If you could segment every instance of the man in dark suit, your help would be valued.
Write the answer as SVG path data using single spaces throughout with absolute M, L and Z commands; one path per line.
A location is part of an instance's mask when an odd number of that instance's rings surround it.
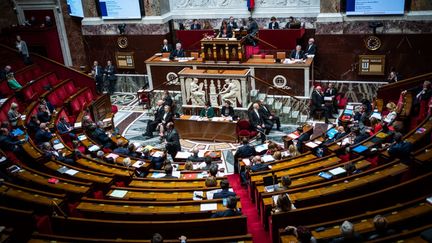
M 45 142 L 49 142 L 53 136 L 53 135 L 48 128 L 46 123 L 41 123 L 39 128 L 35 134 L 35 139 L 37 144 L 39 145 Z
M 162 54 L 163 53 L 167 52 L 171 52 L 172 50 L 172 45 L 168 43 L 168 40 L 166 39 L 164 39 L 163 42 L 161 49 Z
M 236 23 L 233 16 L 230 16 L 228 23 L 228 25 L 231 29 L 232 30 L 238 29 L 238 26 L 237 21 Z
M 258 103 L 254 103 L 253 105 L 253 109 L 249 112 L 249 119 L 252 126 L 255 129 L 260 133 L 261 133 L 261 142 L 264 143 L 266 135 L 270 132 L 271 128 L 271 127 L 268 126 L 269 124 L 266 125 L 264 118 L 266 117 L 259 111 L 260 107 Z
M 116 67 L 112 64 L 111 60 L 107 61 L 107 65 L 105 68 L 104 73 L 106 76 L 107 81 L 108 79 L 108 91 L 111 96 L 114 92 L 115 87 L 115 83 L 117 79 L 116 75 Z
M 271 21 L 268 26 L 268 29 L 273 29 L 271 30 L 279 29 L 279 24 L 276 20 L 276 17 L 272 16 L 274 17 L 271 17 Z
M 305 52 L 305 55 L 315 55 L 317 50 L 317 48 L 315 44 L 314 43 L 314 38 L 309 38 L 308 43 L 308 45 Z
M 329 83 L 327 88 L 324 93 L 324 97 L 331 97 L 332 101 L 327 103 L 331 104 L 327 106 L 331 115 L 332 114 L 338 113 L 337 104 L 336 95 L 338 94 L 338 90 L 334 87 L 334 83 Z
M 23 143 L 19 140 L 17 140 L 13 137 L 11 135 L 8 129 L 6 128 L 1 128 L 0 131 L 0 148 L 5 151 L 18 152 L 22 151 L 22 149 L 19 145 Z
M 204 157 L 199 157 L 199 150 L 198 148 L 194 148 L 192 151 L 192 155 L 190 155 L 187 159 L 187 161 L 196 162 L 202 162 L 204 161 Z
M 173 100 L 171 95 L 170 95 L 168 90 L 166 90 L 164 91 L 163 102 L 163 106 L 167 106 L 165 105 L 172 107 L 173 103 Z
M 409 142 L 403 140 L 403 136 L 401 133 L 397 132 L 394 136 L 394 144 L 391 145 L 388 150 L 389 155 L 393 158 L 398 158 L 403 162 L 407 163 L 410 162 L 410 155 L 412 151 L 412 144 Z
M 153 137 L 153 132 L 155 131 L 158 124 L 161 123 L 162 117 L 164 113 L 163 102 L 163 100 L 158 100 L 157 103 L 157 105 L 154 110 L 154 120 L 149 120 L 147 123 L 146 132 L 142 134 L 145 137 Z
M 292 51 L 290 55 L 291 60 L 305 59 L 304 51 L 302 49 L 301 45 L 297 45 L 295 50 Z
M 199 30 L 201 29 L 201 25 L 199 24 L 197 19 L 195 19 L 194 18 L 193 23 L 190 28 L 192 30 Z
M 174 159 L 177 153 L 177 152 L 181 151 L 180 137 L 177 131 L 174 127 L 174 126 L 173 122 L 169 122 L 168 124 L 167 122 L 166 128 L 167 130 L 165 138 L 166 142 L 166 146 L 165 146 L 167 151 L 171 156 Z
M 10 73 L 12 73 L 12 69 L 10 65 L 6 65 L 0 72 L 0 81 L 2 80 L 6 80 L 7 75 Z
M 246 43 L 251 45 L 256 46 L 258 43 L 259 42 L 255 39 L 254 38 L 257 34 L 259 30 L 259 28 L 257 22 L 251 17 L 249 17 L 248 19 L 249 21 L 249 25 L 248 23 L 247 30 Z
M 268 125 L 272 127 L 275 122 L 277 126 L 277 130 L 280 131 L 281 124 L 280 121 L 279 117 L 271 113 L 271 108 L 266 104 L 265 104 L 264 100 L 260 100 L 260 110 L 261 112 L 264 116 L 265 121 Z
M 323 95 L 321 86 L 317 86 L 312 93 L 311 98 L 311 103 L 310 112 L 311 117 L 313 117 L 315 113 L 315 111 L 319 110 L 323 110 L 324 112 L 325 118 L 325 122 L 328 123 L 329 123 L 329 119 L 328 121 L 329 116 L 329 112 L 327 108 L 324 104 L 324 95 Z
M 170 55 L 170 59 L 173 59 L 177 57 L 185 57 L 185 53 L 183 49 L 182 50 L 182 46 L 181 43 L 177 43 L 176 45 L 176 49 L 172 51 Z
M 66 121 L 65 117 L 62 116 L 59 120 L 59 121 L 57 125 L 57 129 L 61 135 L 66 134 L 70 134 L 68 135 L 72 138 L 74 138 L 77 136 L 72 132 L 73 130 L 73 126 Z
M 297 142 L 296 146 L 298 151 L 301 152 L 302 150 L 303 143 L 310 140 L 311 134 L 308 130 L 308 132 L 304 132 L 303 128 L 302 127 L 298 127 L 297 130 L 298 133 L 300 134 L 298 138 L 297 137 Z
M 220 188 L 221 186 L 222 191 L 218 192 L 213 195 L 213 199 L 217 199 L 231 197 L 236 197 L 236 194 L 233 192 L 229 191 L 229 183 L 227 179 L 223 179 L 220 183 Z
M 238 160 L 242 158 L 248 158 L 252 156 L 256 155 L 255 147 L 249 144 L 248 138 L 244 137 L 242 140 L 242 146 L 239 147 L 234 155 L 234 173 L 239 173 L 239 171 Z
M 98 93 L 102 93 L 103 89 L 103 77 L 104 71 L 102 67 L 98 63 L 98 61 L 94 61 L 92 68 L 91 74 L 94 78 L 96 83 L 96 88 Z
M 51 117 L 46 106 L 44 105 L 39 105 L 37 115 L 38 120 L 42 123 L 46 123 L 50 122 L 51 118 Z
M 212 218 L 225 217 L 237 216 L 241 215 L 241 213 L 237 208 L 237 198 L 235 197 L 228 197 L 226 200 L 226 205 L 227 209 L 225 211 L 221 211 L 217 212 L 211 216 Z
M 171 111 L 171 107 L 166 105 L 164 107 L 164 112 L 162 116 L 161 121 L 158 125 L 157 130 L 158 128 L 160 132 L 160 136 L 163 137 L 166 129 L 166 127 L 168 123 L 173 121 L 174 115 Z
M 222 107 L 221 112 L 221 116 L 224 117 L 234 117 L 234 110 L 232 106 L 231 105 L 230 101 L 225 101 L 225 105 Z
M 106 133 L 103 127 L 103 122 L 99 121 L 96 126 L 93 124 L 90 129 L 92 138 L 93 138 L 100 144 L 105 148 L 111 148 L 113 147 L 113 143 L 111 139 Z

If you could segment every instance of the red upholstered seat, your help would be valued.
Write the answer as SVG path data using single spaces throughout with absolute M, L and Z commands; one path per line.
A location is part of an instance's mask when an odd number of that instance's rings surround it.
M 36 223 L 36 228 L 39 233 L 50 234 L 52 234 L 53 233 L 49 216 L 45 215 L 41 215 L 41 216 L 36 215 L 35 217 Z
M 257 133 L 251 126 L 248 120 L 242 119 L 244 120 L 239 120 L 237 124 L 236 131 L 238 138 L 243 137 L 251 138 L 256 136 L 257 134 Z
M 77 90 L 73 82 L 67 82 L 64 86 L 64 87 L 66 94 L 70 95 L 68 96 L 75 94 Z
M 113 114 L 116 114 L 118 111 L 118 107 L 116 105 L 112 105 L 112 109 L 111 110 Z

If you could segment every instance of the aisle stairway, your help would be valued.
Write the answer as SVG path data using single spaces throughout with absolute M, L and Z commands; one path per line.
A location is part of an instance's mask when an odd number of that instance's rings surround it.
M 235 193 L 240 197 L 242 208 L 242 213 L 247 216 L 247 221 L 248 233 L 253 235 L 253 242 L 266 243 L 271 243 L 269 232 L 265 231 L 263 226 L 261 223 L 259 215 L 255 205 L 251 202 L 247 188 L 240 186 L 240 178 L 238 174 L 228 175 L 228 180 Z

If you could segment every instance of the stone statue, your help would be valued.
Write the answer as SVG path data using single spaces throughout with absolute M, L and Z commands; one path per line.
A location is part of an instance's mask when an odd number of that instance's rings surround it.
M 192 104 L 193 105 L 205 106 L 205 92 L 203 88 L 204 83 L 199 83 L 198 85 L 198 79 L 193 79 L 191 82 L 191 79 L 187 79 L 186 82 L 186 89 L 187 101 L 188 103 L 190 99 Z
M 223 88 L 220 90 L 219 94 L 221 98 L 222 104 L 226 101 L 229 101 L 235 108 L 237 105 L 237 99 L 240 104 L 242 103 L 241 96 L 241 86 L 239 81 L 238 80 L 234 80 L 226 79 Z

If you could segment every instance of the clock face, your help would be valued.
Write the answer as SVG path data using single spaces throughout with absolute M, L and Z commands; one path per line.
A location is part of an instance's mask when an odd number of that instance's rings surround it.
M 381 41 L 378 37 L 374 36 L 370 36 L 366 38 L 365 43 L 367 49 L 373 51 L 378 50 L 381 46 L 382 45 Z
M 123 36 L 122 37 L 118 37 L 117 42 L 118 46 L 121 48 L 126 48 L 128 45 L 128 41 L 127 37 Z

